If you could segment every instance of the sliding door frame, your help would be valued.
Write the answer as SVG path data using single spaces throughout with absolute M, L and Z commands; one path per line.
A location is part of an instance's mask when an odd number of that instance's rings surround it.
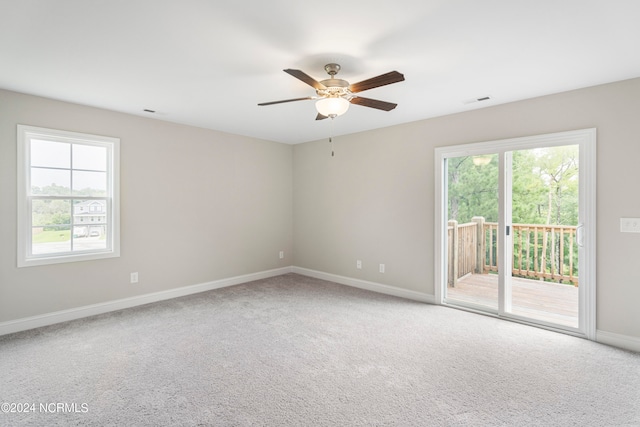
M 500 163 L 499 174 L 499 227 L 501 231 L 498 235 L 500 251 L 499 260 L 505 273 L 500 275 L 499 284 L 499 307 L 497 317 L 584 337 L 592 340 L 596 340 L 596 128 L 508 139 L 482 142 L 435 148 L 434 159 L 435 163 L 434 244 L 435 263 L 434 268 L 434 291 L 436 304 L 446 305 L 444 291 L 447 281 L 447 234 L 446 230 L 447 218 L 447 180 L 446 159 L 455 157 L 498 154 Z M 505 167 L 510 161 L 511 152 L 539 147 L 540 145 L 553 146 L 579 145 L 579 173 L 580 189 L 579 195 L 580 227 L 583 231 L 578 237 L 583 246 L 579 252 L 580 279 L 579 296 L 579 327 L 568 329 L 512 316 L 508 314 L 511 298 L 505 294 L 511 290 L 506 286 L 504 277 L 511 274 L 511 258 L 506 249 L 512 237 L 505 234 L 505 225 L 511 225 L 510 210 L 511 185 L 510 168 Z

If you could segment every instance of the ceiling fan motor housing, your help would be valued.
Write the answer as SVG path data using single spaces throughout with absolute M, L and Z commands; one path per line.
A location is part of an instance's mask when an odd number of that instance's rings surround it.
M 334 76 L 340 71 L 341 67 L 339 64 L 335 63 L 328 63 L 330 64 L 326 64 L 324 68 L 327 73 L 331 76 L 333 77 Z
M 327 89 L 317 89 L 316 92 L 320 97 L 342 97 L 349 100 L 354 96 L 348 89 L 350 83 L 346 80 L 334 78 L 341 68 L 339 64 L 331 63 L 324 66 L 325 70 L 331 77 L 319 82 Z

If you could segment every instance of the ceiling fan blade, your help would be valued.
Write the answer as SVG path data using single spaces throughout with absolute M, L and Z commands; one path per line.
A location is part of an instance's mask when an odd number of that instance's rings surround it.
M 367 107 L 369 107 L 381 110 L 388 111 L 395 109 L 398 104 L 378 100 L 369 98 L 359 97 L 355 97 L 350 100 L 350 103 Z
M 307 100 L 316 99 L 313 97 L 305 97 L 301 98 L 298 98 L 283 100 L 268 102 L 263 103 L 259 103 L 258 106 L 264 106 L 282 103 L 292 102 L 296 101 Z
M 323 115 L 319 113 L 318 113 L 315 120 L 323 120 L 328 118 L 328 117 Z
M 324 85 L 314 79 L 302 71 L 294 69 L 285 69 L 283 71 L 311 86 L 318 90 L 327 89 Z
M 399 82 L 404 81 L 404 75 L 396 71 L 391 71 L 391 72 L 384 74 L 353 84 L 349 86 L 349 90 L 353 93 L 355 93 L 371 89 L 382 86 Z

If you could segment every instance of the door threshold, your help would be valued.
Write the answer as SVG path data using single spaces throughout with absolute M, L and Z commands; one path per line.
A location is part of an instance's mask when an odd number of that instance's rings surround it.
M 450 308 L 499 319 L 547 330 L 573 336 L 580 338 L 588 339 L 587 335 L 583 332 L 576 328 L 565 327 L 541 321 L 541 322 L 532 321 L 527 318 L 521 318 L 516 315 L 501 315 L 496 312 L 486 311 L 482 309 L 469 305 L 454 303 L 454 304 L 443 301 L 441 305 Z

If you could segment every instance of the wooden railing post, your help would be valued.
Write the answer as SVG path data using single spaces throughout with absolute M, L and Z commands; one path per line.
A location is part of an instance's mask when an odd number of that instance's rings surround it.
M 449 261 L 449 275 L 450 273 L 449 282 L 454 288 L 458 279 L 458 264 L 459 260 L 458 247 L 459 246 L 458 239 L 458 221 L 454 220 L 448 220 L 448 226 L 452 228 L 451 239 L 449 243 L 451 247 Z
M 479 274 L 483 273 L 486 260 L 486 239 L 485 232 L 484 228 L 485 218 L 480 216 L 474 216 L 471 221 L 476 223 L 476 230 L 477 234 L 476 243 L 476 258 L 475 273 Z

